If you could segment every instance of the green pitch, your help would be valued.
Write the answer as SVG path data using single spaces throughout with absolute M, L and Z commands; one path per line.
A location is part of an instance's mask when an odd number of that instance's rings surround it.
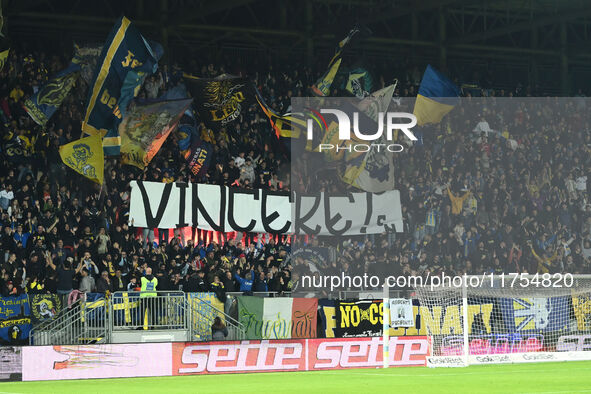
M 185 394 L 194 393 L 301 393 L 305 394 L 316 393 L 330 394 L 335 393 L 455 393 L 545 393 L 550 394 L 591 393 L 591 362 L 536 363 L 534 364 L 473 366 L 466 368 L 441 368 L 431 369 L 425 368 L 355 369 L 332 371 L 265 373 L 173 377 L 35 382 L 0 383 L 0 394 L 33 393 L 81 394 L 108 393 L 181 393 Z

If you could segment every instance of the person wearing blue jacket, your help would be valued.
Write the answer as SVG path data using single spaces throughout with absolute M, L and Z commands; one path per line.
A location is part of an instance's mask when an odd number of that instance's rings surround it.
M 254 271 L 251 269 L 249 273 L 246 274 L 245 278 L 242 278 L 236 271 L 234 274 L 235 279 L 238 281 L 240 288 L 238 289 L 242 292 L 251 292 L 254 278 Z
M 264 272 L 261 271 L 253 282 L 253 291 L 256 292 L 268 292 L 268 283 Z

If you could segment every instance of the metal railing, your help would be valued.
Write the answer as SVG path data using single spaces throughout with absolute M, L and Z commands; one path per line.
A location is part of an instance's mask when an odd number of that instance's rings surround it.
M 187 297 L 185 293 L 180 291 L 170 292 L 154 291 L 152 296 L 142 296 L 142 292 L 119 292 L 113 293 L 109 300 L 110 309 L 112 316 L 110 328 L 112 331 L 121 330 L 170 330 L 174 329 L 181 330 L 190 330 L 190 319 L 191 311 L 187 302 Z
M 210 300 L 179 291 L 154 291 L 155 296 L 141 296 L 142 292 L 116 292 L 105 298 L 90 302 L 84 296 L 53 320 L 40 323 L 32 329 L 29 341 L 31 345 L 65 345 L 103 343 L 110 343 L 114 333 L 129 332 L 133 330 L 184 330 L 191 341 L 212 341 L 212 326 L 216 317 L 220 316 L 228 331 L 227 340 L 240 340 L 245 338 L 245 331 L 242 324 L 212 304 Z
M 64 345 L 89 344 L 109 342 L 108 333 L 107 329 L 109 314 L 105 312 L 108 305 L 104 299 L 100 299 L 91 303 L 87 303 L 85 295 L 83 296 L 59 315 L 55 319 L 43 322 L 33 328 L 30 334 L 29 341 L 31 345 L 53 345 L 57 344 Z
M 290 297 L 292 296 L 291 292 L 284 292 L 269 291 L 265 292 L 254 292 L 248 293 L 253 296 L 264 297 Z M 229 292 L 225 293 L 228 295 L 237 296 L 245 295 L 245 292 L 241 292 L 237 291 L 239 292 Z
M 225 338 L 225 340 L 242 340 L 246 338 L 246 334 L 244 326 L 238 321 L 233 318 L 228 314 L 209 303 L 203 302 L 198 298 L 189 298 L 191 303 L 192 318 L 192 340 L 203 341 L 212 341 L 212 326 L 216 317 L 220 317 L 228 330 L 228 334 Z

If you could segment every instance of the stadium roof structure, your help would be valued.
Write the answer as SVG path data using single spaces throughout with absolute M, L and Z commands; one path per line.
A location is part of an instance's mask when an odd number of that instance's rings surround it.
M 369 28 L 373 34 L 364 40 L 363 49 L 366 54 L 376 56 L 387 54 L 431 62 L 444 69 L 449 62 L 486 62 L 491 60 L 525 70 L 534 82 L 547 73 L 551 73 L 558 91 L 565 92 L 573 75 L 591 75 L 591 46 L 589 42 L 591 9 L 585 0 L 296 0 L 102 0 L 94 1 L 2 0 L 8 31 L 20 37 L 48 36 L 69 34 L 73 39 L 102 40 L 116 19 L 124 13 L 151 38 L 159 40 L 170 53 L 214 47 L 258 50 L 270 54 L 288 51 L 301 56 L 311 63 L 316 55 L 333 50 L 335 44 L 351 26 L 358 24 Z

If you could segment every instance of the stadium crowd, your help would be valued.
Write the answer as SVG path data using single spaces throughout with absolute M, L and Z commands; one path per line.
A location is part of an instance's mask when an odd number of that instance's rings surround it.
M 298 288 L 300 275 L 361 274 L 368 271 L 385 275 L 398 274 L 512 272 L 588 272 L 591 265 L 591 210 L 590 206 L 591 138 L 589 118 L 574 101 L 544 103 L 516 108 L 488 106 L 474 124 L 465 124 L 463 103 L 440 124 L 424 129 L 421 141 L 395 157 L 396 188 L 400 190 L 405 232 L 340 239 L 297 237 L 255 235 L 214 237 L 211 233 L 195 229 L 184 231 L 139 229 L 128 223 L 129 181 L 138 179 L 163 182 L 197 182 L 283 190 L 290 190 L 290 151 L 276 138 L 267 118 L 255 104 L 220 134 L 202 127 L 201 138 L 214 144 L 215 158 L 206 175 L 196 180 L 180 153 L 173 133 L 145 171 L 107 159 L 104 189 L 69 171 L 61 162 L 58 147 L 79 138 L 87 87 L 81 80 L 43 129 L 34 123 L 22 107 L 24 100 L 37 90 L 49 76 L 65 67 L 67 58 L 40 52 L 29 53 L 15 47 L 0 74 L 0 116 L 3 124 L 0 169 L 0 288 L 3 295 L 27 293 L 111 292 L 139 288 L 140 279 L 150 267 L 159 281 L 158 290 L 215 291 L 223 300 L 225 292 L 288 292 Z M 284 70 L 262 68 L 248 71 L 270 106 L 279 112 L 287 112 L 291 96 L 304 96 L 320 74 L 308 68 L 292 66 Z M 162 67 L 145 82 L 139 97 L 159 97 L 180 82 L 178 67 Z M 331 249 L 330 258 L 317 267 L 301 258 L 290 259 L 291 251 L 306 244 Z M 397 96 L 415 96 L 420 80 L 419 68 L 410 66 L 398 76 Z M 320 190 L 346 190 L 335 171 L 317 179 Z M 190 67 L 207 77 L 240 70 L 192 63 Z M 522 95 L 521 91 L 486 90 L 489 99 Z M 383 86 L 391 75 L 375 79 Z M 15 152 L 15 140 L 22 149 Z

